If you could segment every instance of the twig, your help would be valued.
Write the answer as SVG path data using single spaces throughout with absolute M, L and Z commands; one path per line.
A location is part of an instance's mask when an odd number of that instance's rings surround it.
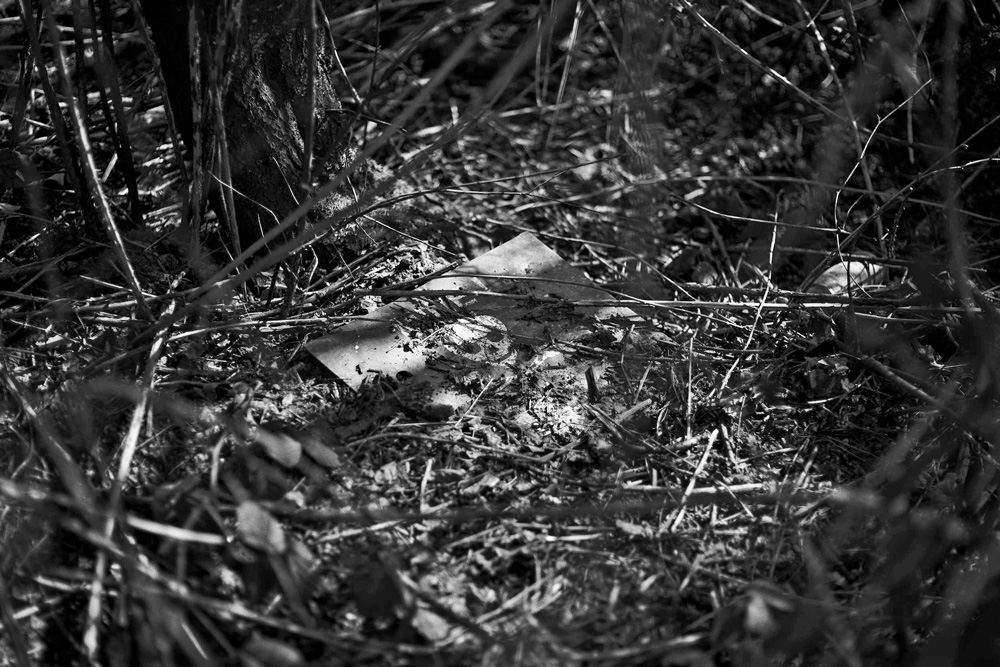
M 686 502 L 692 496 L 699 476 L 706 466 L 713 447 L 719 435 L 720 431 L 717 427 L 711 433 L 706 444 L 701 457 L 694 471 L 691 476 L 687 487 L 681 498 L 680 504 L 675 515 L 668 528 L 668 532 L 674 533 L 686 514 Z

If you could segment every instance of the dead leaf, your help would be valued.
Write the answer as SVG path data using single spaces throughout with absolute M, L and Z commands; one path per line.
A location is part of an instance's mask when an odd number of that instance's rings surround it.
M 822 273 L 810 287 L 806 290 L 811 293 L 829 294 L 833 295 L 846 293 L 864 285 L 870 284 L 884 269 L 882 265 L 859 259 L 854 259 L 838 262 Z
M 723 648 L 746 637 L 762 640 L 766 640 L 778 633 L 781 623 L 779 616 L 786 616 L 795 608 L 790 596 L 777 586 L 767 581 L 753 581 L 747 588 L 745 593 L 721 609 L 717 615 L 712 633 L 713 644 L 718 648 Z
M 418 604 L 411 621 L 412 627 L 424 637 L 432 643 L 442 641 L 450 635 L 454 626 L 439 614 L 429 608 L 426 604 L 421 601 Z
M 255 634 L 240 650 L 240 662 L 243 667 L 297 667 L 305 664 L 305 659 L 299 650 L 281 641 Z
M 302 446 L 305 452 L 320 465 L 331 470 L 340 466 L 340 460 L 338 455 L 334 449 L 314 437 L 308 436 L 302 439 Z
M 489 489 L 494 488 L 500 484 L 502 479 L 492 473 L 488 472 L 480 476 L 479 479 L 473 482 L 461 490 L 462 495 L 477 496 Z
M 374 477 L 375 482 L 380 485 L 391 485 L 398 481 L 403 476 L 403 471 L 401 471 L 398 463 L 394 461 L 390 461 L 382 466 L 375 472 Z
M 286 434 L 273 432 L 263 428 L 257 428 L 254 439 L 257 443 L 261 445 L 271 459 L 286 467 L 293 467 L 298 464 L 302 453 L 302 444 L 296 439 Z
M 287 559 L 290 572 L 297 581 L 304 582 L 310 577 L 317 568 L 318 561 L 309 548 L 297 540 L 290 538 Z
M 616 527 L 628 536 L 637 537 L 649 537 L 649 529 L 635 523 L 616 518 L 615 523 Z
M 306 505 L 306 496 L 300 489 L 295 489 L 285 494 L 282 498 L 282 500 L 292 505 L 298 509 L 303 509 Z
M 400 299 L 340 328 L 330 336 L 311 341 L 304 347 L 341 380 L 357 390 L 374 371 L 393 378 L 404 372 L 439 386 L 448 386 L 455 369 L 435 370 L 433 362 L 447 356 L 478 362 L 477 367 L 493 375 L 491 368 L 513 360 L 518 345 L 547 343 L 552 340 L 575 340 L 590 333 L 584 322 L 593 318 L 637 318 L 635 311 L 619 306 L 572 306 L 574 300 L 605 299 L 607 295 L 595 288 L 583 272 L 572 266 L 530 233 L 526 232 L 500 246 L 456 268 L 448 275 L 433 279 L 417 290 L 456 290 L 512 292 L 548 298 L 551 293 L 566 300 L 560 307 L 474 294 L 455 301 L 471 314 L 452 324 L 452 318 L 443 323 L 430 346 L 428 336 L 420 330 L 423 307 L 418 308 L 413 301 Z M 448 355 L 441 347 L 450 348 Z
M 675 650 L 669 653 L 661 658 L 661 664 L 665 667 L 713 667 L 716 663 L 713 659 L 711 653 L 694 648 Z
M 794 610 L 794 603 L 786 593 L 776 586 L 767 581 L 756 581 L 751 583 L 747 590 L 743 621 L 743 628 L 749 636 L 767 640 L 777 635 L 781 627 L 781 621 L 780 617 L 788 614 Z
M 272 554 L 280 554 L 285 552 L 288 545 L 286 536 L 279 522 L 258 504 L 252 501 L 244 501 L 237 509 L 237 530 L 240 537 L 247 545 Z
M 541 368 L 565 368 L 567 365 L 566 357 L 563 353 L 555 350 L 546 350 L 532 359 L 533 364 Z

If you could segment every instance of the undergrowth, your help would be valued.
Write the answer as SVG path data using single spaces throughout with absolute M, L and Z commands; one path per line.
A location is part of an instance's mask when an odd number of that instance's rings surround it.
M 259 245 L 239 252 L 206 197 L 202 227 L 190 230 L 190 163 L 174 131 L 144 27 L 129 3 L 0 3 L 0 29 L 23 47 L 0 50 L 6 97 L 0 120 L 7 147 L 0 152 L 3 429 L 0 453 L 0 612 L 4 664 L 480 665 L 956 665 L 996 660 L 998 482 L 996 187 L 1000 7 L 994 2 L 647 2 L 440 3 L 340 3 L 325 16 L 345 74 L 339 95 L 355 120 L 352 162 Z M 458 392 L 474 398 L 457 411 L 442 407 L 412 377 L 374 375 L 352 388 L 306 353 L 305 346 L 404 297 L 405 291 L 525 232 L 543 241 L 603 290 L 601 304 L 543 297 L 537 310 L 576 323 L 581 307 L 615 304 L 632 309 L 627 321 L 585 319 L 583 334 L 506 348 L 501 361 L 441 355 Z M 422 341 L 454 336 L 467 315 L 453 294 L 418 297 Z M 341 195 L 324 220 L 301 226 L 306 210 L 334 191 Z

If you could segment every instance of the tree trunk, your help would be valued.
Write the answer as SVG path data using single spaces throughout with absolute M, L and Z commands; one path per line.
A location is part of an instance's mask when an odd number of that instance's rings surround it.
M 340 162 L 347 149 L 350 136 L 348 118 L 342 110 L 334 86 L 338 71 L 322 30 L 311 32 L 308 17 L 309 0 L 244 0 L 238 30 L 223 38 L 233 12 L 220 8 L 234 3 L 223 0 L 201 0 L 197 5 L 205 12 L 199 23 L 201 63 L 199 89 L 206 100 L 209 86 L 228 82 L 223 96 L 223 115 L 229 158 L 238 231 L 242 247 L 247 247 L 297 206 L 307 194 L 301 183 L 306 138 L 312 121 L 312 152 L 318 167 L 325 161 Z M 190 150 L 196 133 L 192 102 L 193 84 L 191 74 L 187 0 L 139 0 L 160 58 L 162 73 L 179 131 Z M 310 40 L 315 40 L 316 65 L 314 102 L 310 102 Z M 225 58 L 215 58 L 212 50 L 227 39 Z M 224 63 L 222 72 L 212 72 L 212 61 Z M 207 136 L 215 135 L 210 125 Z

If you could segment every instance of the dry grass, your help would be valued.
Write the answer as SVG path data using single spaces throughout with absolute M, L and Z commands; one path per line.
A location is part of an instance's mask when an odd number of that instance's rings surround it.
M 357 173 L 339 175 L 319 192 L 357 185 L 358 198 L 331 219 L 289 238 L 309 204 L 282 221 L 273 253 L 191 268 L 170 231 L 179 225 L 179 165 L 146 55 L 120 77 L 119 104 L 87 105 L 62 136 L 43 114 L 69 99 L 28 78 L 16 144 L 31 162 L 11 177 L 3 226 L 3 434 L 0 599 L 5 664 L 152 664 L 815 665 L 964 664 L 993 641 L 988 621 L 996 604 L 997 432 L 994 196 L 984 176 L 996 162 L 984 61 L 987 13 L 880 18 L 876 4 L 742 3 L 738 8 L 681 0 L 668 6 L 636 0 L 516 6 L 419 2 L 383 6 L 377 58 L 373 8 L 343 6 L 330 28 L 354 90 L 340 91 L 358 115 L 359 159 L 382 163 L 365 190 Z M 496 245 L 531 230 L 645 320 L 625 330 L 609 322 L 575 345 L 550 346 L 598 368 L 600 393 L 588 395 L 577 365 L 551 370 L 530 362 L 458 379 L 477 399 L 466 413 L 442 416 L 411 384 L 384 377 L 350 393 L 300 351 L 303 343 L 396 297 L 399 286 Z M 138 174 L 109 168 L 115 149 L 104 124 L 119 106 Z M 145 206 L 146 227 L 109 238 L 136 196 Z M 81 161 L 68 146 L 85 128 L 91 142 Z M 427 303 L 428 320 L 445 323 L 453 316 L 439 303 Z M 205 247 L 222 246 L 225 238 L 207 226 L 200 232 Z M 866 268 L 863 286 L 829 269 Z M 43 2 L 45 19 L 73 23 Z M 137 36 L 116 23 L 114 41 Z

